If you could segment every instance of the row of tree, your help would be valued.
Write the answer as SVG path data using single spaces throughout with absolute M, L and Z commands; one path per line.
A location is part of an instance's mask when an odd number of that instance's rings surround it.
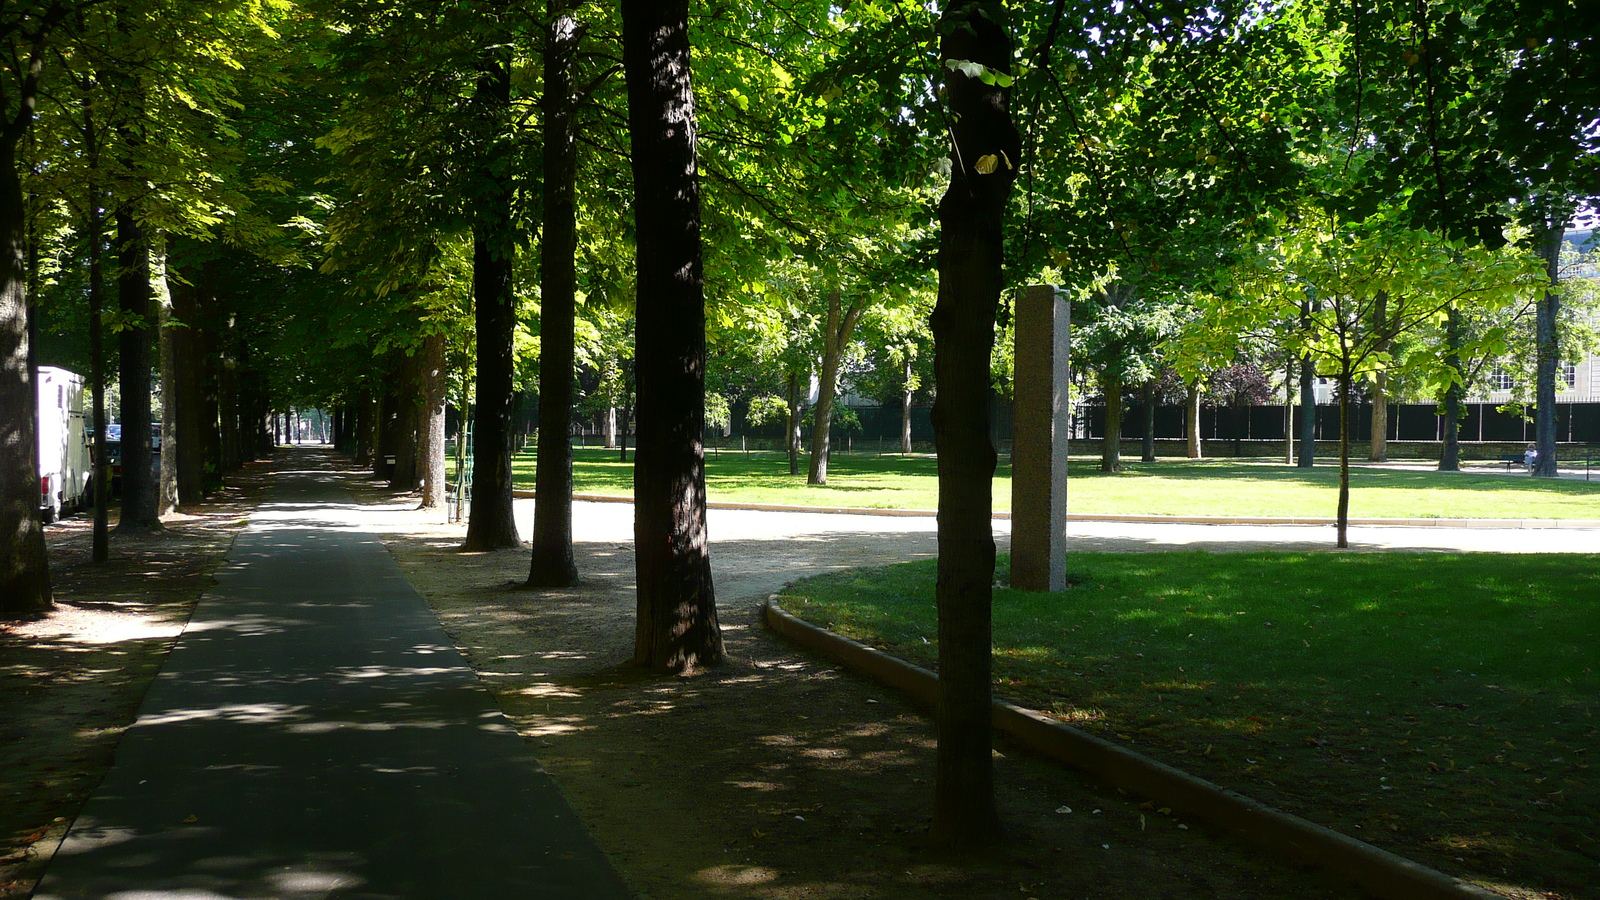
M 1537 293 L 1540 411 L 1551 409 L 1561 307 L 1550 247 L 1597 192 L 1600 11 L 1576 0 L 1396 0 L 1118 4 L 957 2 L 936 10 L 914 0 L 670 3 L 525 0 L 13 0 L 0 11 L 4 126 L 0 149 L 0 594 L 7 614 L 36 610 L 50 598 L 31 459 L 34 356 L 87 369 L 98 393 L 117 342 L 127 470 L 135 476 L 158 357 L 172 489 L 129 485 L 120 527 L 156 527 L 163 504 L 189 502 L 261 444 L 267 414 L 293 406 L 335 409 L 370 459 L 394 455 L 429 503 L 441 500 L 444 406 L 471 409 L 474 487 L 467 547 L 516 547 L 510 504 L 512 412 L 519 391 L 539 394 L 537 503 L 529 584 L 558 585 L 578 577 L 571 545 L 569 439 L 579 368 L 595 372 L 596 392 L 636 418 L 637 663 L 675 671 L 715 664 L 722 655 L 705 540 L 701 447 L 707 391 L 756 398 L 796 434 L 802 388 L 818 376 L 810 479 L 825 481 L 830 415 L 847 353 L 864 334 L 902 391 L 933 387 L 941 485 L 940 642 L 944 682 L 937 833 L 962 840 L 993 833 L 988 781 L 988 606 L 994 566 L 988 486 L 995 460 L 987 419 L 1012 289 L 1043 280 L 1074 290 L 1079 351 L 1109 403 L 1170 367 L 1192 395 L 1205 376 L 1265 347 L 1344 383 L 1421 371 L 1458 400 L 1472 361 L 1494 353 L 1507 304 Z M 1438 353 L 1400 351 L 1425 328 L 1439 328 Z M 1541 459 L 1554 466 L 1554 435 L 1540 420 Z M 1546 254 L 1540 272 L 1506 245 Z

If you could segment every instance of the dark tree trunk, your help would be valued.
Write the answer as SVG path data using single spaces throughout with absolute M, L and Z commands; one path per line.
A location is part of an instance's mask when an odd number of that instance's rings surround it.
M 416 491 L 418 484 L 418 440 L 417 425 L 422 404 L 422 393 L 420 379 L 421 359 L 415 352 L 401 357 L 399 362 L 395 398 L 395 415 L 385 423 L 393 428 L 392 452 L 397 460 L 390 481 L 391 489 L 408 492 Z
M 1337 547 L 1342 549 L 1349 548 L 1348 533 L 1350 489 L 1350 395 L 1353 388 L 1353 379 L 1350 361 L 1345 359 L 1340 379 L 1339 420 L 1340 434 L 1339 482 L 1336 522 Z
M 1372 402 L 1372 419 L 1370 431 L 1370 448 L 1368 460 L 1374 462 L 1387 462 L 1388 421 L 1388 372 L 1379 370 L 1374 379 Z
M 119 379 L 121 395 L 122 505 L 117 532 L 159 530 L 159 481 L 154 466 L 151 429 L 152 421 L 151 391 L 152 361 L 150 327 L 155 323 L 150 278 L 149 239 L 132 212 L 122 208 L 116 213 L 119 265 L 117 281 L 120 308 L 129 326 L 119 333 Z
M 1381 368 L 1375 375 L 1373 389 L 1369 455 L 1368 460 L 1374 462 L 1385 462 L 1387 458 L 1388 420 L 1388 371 Z M 1388 292 L 1379 292 L 1375 299 L 1374 326 L 1380 334 L 1390 333 L 1392 327 L 1388 320 Z M 1378 342 L 1376 348 L 1379 353 L 1387 353 L 1392 342 L 1386 338 Z
M 201 322 L 202 306 L 210 307 L 209 298 L 202 299 L 202 293 L 209 289 L 208 266 L 202 263 L 190 277 L 191 285 L 177 281 L 173 287 L 173 314 L 182 327 L 175 328 L 177 432 L 175 446 L 168 449 L 174 453 L 177 466 L 177 491 L 180 505 L 189 505 L 203 501 L 205 489 L 204 473 L 206 420 L 205 415 L 205 357 L 200 348 L 205 328 Z
M 374 399 L 370 388 L 362 388 L 357 395 L 353 426 L 356 443 L 356 449 L 353 462 L 360 467 L 369 465 L 375 449 L 374 430 L 375 422 Z
M 1316 373 L 1315 362 L 1309 355 L 1301 360 L 1300 377 L 1300 387 L 1302 415 L 1300 434 L 1300 445 L 1296 466 L 1304 468 L 1312 468 L 1315 464 L 1316 427 L 1317 409 L 1315 399 L 1315 381 Z
M 830 289 L 828 296 L 828 308 L 824 334 L 824 348 L 819 378 L 818 399 L 813 411 L 813 428 L 811 456 L 808 473 L 808 485 L 826 485 L 831 452 L 831 419 L 837 395 L 839 370 L 844 349 L 848 343 L 863 307 L 860 303 L 852 303 L 848 310 L 844 309 L 838 289 Z
M 0 147 L 0 485 L 6 486 L 0 500 L 0 557 L 0 619 L 27 617 L 52 608 L 52 595 L 40 510 L 37 422 L 37 381 L 31 362 L 26 285 L 26 216 L 15 151 L 22 130 L 8 126 Z
M 1557 375 L 1561 364 L 1558 325 L 1560 296 L 1556 289 L 1559 279 L 1559 257 L 1564 235 L 1564 227 L 1557 225 L 1547 232 L 1540 250 L 1545 260 L 1550 285 L 1536 306 L 1536 383 L 1535 434 L 1537 458 L 1531 474 L 1536 477 L 1558 477 L 1556 418 Z
M 171 285 L 168 275 L 168 241 L 165 235 L 158 233 L 152 239 L 152 284 L 154 305 L 157 313 L 160 381 L 162 408 L 160 423 L 161 445 L 158 462 L 158 516 L 164 516 L 176 511 L 179 505 L 178 458 L 175 445 L 179 436 L 178 414 L 181 400 L 179 384 L 178 325 L 174 324 L 175 317 Z
M 1461 380 L 1463 368 L 1459 349 L 1461 345 L 1463 327 L 1459 310 L 1453 305 L 1447 310 L 1446 335 L 1447 365 L 1452 372 L 1452 379 L 1444 394 L 1443 401 L 1443 443 L 1438 471 L 1460 471 L 1460 452 L 1459 433 L 1465 390 Z
M 1200 401 L 1201 397 L 1198 382 L 1188 385 L 1185 401 L 1185 419 L 1186 453 L 1188 459 L 1203 459 L 1203 440 L 1201 430 L 1200 412 L 1201 406 Z
M 1152 463 L 1156 461 L 1154 437 L 1155 425 L 1154 382 L 1146 382 L 1142 389 L 1141 408 L 1143 422 L 1141 448 L 1141 462 Z
M 799 460 L 801 441 L 801 373 L 791 370 L 787 380 L 787 411 L 785 433 L 786 448 L 789 462 L 789 475 L 794 476 L 800 475 Z
M 1101 472 L 1114 473 L 1121 470 L 1121 444 L 1123 420 L 1123 380 L 1120 372 L 1108 370 L 1103 375 L 1105 411 L 1104 434 L 1102 445 Z
M 514 519 L 511 432 L 514 391 L 514 334 L 516 318 L 514 288 L 515 231 L 512 219 L 514 194 L 512 184 L 487 168 L 480 177 L 491 188 L 481 203 L 474 225 L 473 287 L 475 303 L 477 342 L 477 399 L 475 415 L 471 509 L 464 550 L 482 551 L 521 547 Z M 511 96 L 510 65 L 499 62 L 480 76 L 475 100 L 484 107 L 485 117 L 498 127 L 507 120 Z
M 420 388 L 423 401 L 418 411 L 418 450 L 422 495 L 419 509 L 438 509 L 444 507 L 446 488 L 445 420 L 448 386 L 448 374 L 446 370 L 446 340 L 444 334 L 432 334 L 425 337 L 420 356 Z M 340 443 L 342 427 L 336 427 L 336 443 Z M 336 420 L 336 426 L 342 426 L 343 418 L 342 414 Z
M 997 840 L 1000 828 L 994 800 L 991 737 L 991 613 L 995 552 L 992 528 L 992 479 L 998 457 L 990 436 L 990 364 L 996 314 L 1003 283 L 1003 219 L 1020 155 L 1020 139 L 1009 118 L 1008 90 L 957 70 L 944 70 L 953 141 L 951 182 L 940 203 L 939 288 L 931 323 L 935 341 L 936 398 L 933 413 L 939 480 L 937 595 L 940 687 L 935 802 L 931 833 L 936 842 L 963 847 Z M 954 6 L 941 24 L 941 59 L 975 62 L 997 72 L 1010 74 L 1012 49 L 996 2 Z
M 91 478 L 94 508 L 91 545 L 91 561 L 104 564 L 109 558 L 109 511 L 111 470 L 108 456 L 107 421 L 105 398 L 106 374 L 104 370 L 104 321 L 105 283 L 103 261 L 104 226 L 103 193 L 98 183 L 99 160 L 98 131 L 91 116 L 85 111 L 85 155 L 91 178 L 87 195 L 86 238 L 88 261 L 88 286 L 91 412 L 93 472 Z
M 654 670 L 680 671 L 719 664 L 723 657 L 707 543 L 703 452 L 705 336 L 694 103 L 691 80 L 687 0 L 622 0 L 623 44 L 635 202 L 637 291 L 636 362 L 638 421 L 635 461 L 635 541 L 637 576 L 637 619 L 634 664 Z
M 577 164 L 575 139 L 573 67 L 580 40 L 580 27 L 566 2 L 551 2 L 552 21 L 545 40 L 544 93 L 542 101 L 544 132 L 543 174 L 545 197 L 543 237 L 541 243 L 541 311 L 539 377 L 540 394 L 535 501 L 529 587 L 564 587 L 578 582 L 572 542 L 572 451 L 568 434 L 573 404 L 577 234 L 575 202 Z
M 219 412 L 218 432 L 220 469 L 224 473 L 236 471 L 242 466 L 244 454 L 239 438 L 240 432 L 239 373 L 235 338 L 229 325 L 228 334 L 222 337 L 227 345 L 219 371 L 217 397 Z
M 1285 465 L 1293 465 L 1295 461 L 1295 437 L 1293 428 L 1294 416 L 1294 392 L 1293 388 L 1294 374 L 1296 367 L 1292 359 L 1285 368 L 1285 378 L 1284 387 L 1285 391 L 1284 448 L 1284 459 Z
M 914 393 L 912 364 L 908 353 L 904 369 L 905 386 L 903 392 L 902 401 L 900 433 L 901 454 L 910 454 L 912 450 L 912 406 Z

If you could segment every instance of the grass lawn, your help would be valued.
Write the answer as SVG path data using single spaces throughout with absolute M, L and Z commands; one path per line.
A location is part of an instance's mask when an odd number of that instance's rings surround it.
M 1070 510 L 1079 513 L 1333 517 L 1337 502 L 1337 467 L 1298 469 L 1267 461 L 1201 460 L 1166 460 L 1152 464 L 1132 463 L 1116 475 L 1100 474 L 1093 459 L 1073 460 L 1070 477 Z M 1493 472 L 1440 473 L 1432 471 L 1357 469 L 1352 472 L 1352 516 L 1358 518 L 1509 518 L 1600 519 L 1600 481 L 1546 480 Z M 784 454 L 725 452 L 707 457 L 707 489 L 710 500 L 809 506 L 932 509 L 937 505 L 936 462 L 931 456 L 834 455 L 828 486 L 806 486 L 804 476 L 790 477 Z M 576 449 L 573 478 L 578 492 L 629 495 L 632 490 L 632 464 L 619 462 L 615 451 Z M 1010 510 L 1010 466 L 1003 459 L 994 483 L 995 509 Z M 514 458 L 516 487 L 532 490 L 534 458 L 531 452 Z
M 1600 778 L 1591 768 L 1600 752 L 1600 649 L 1600 556 L 1522 556 L 1417 554 L 1151 553 L 1133 555 L 1073 553 L 1070 568 L 1073 587 L 1058 595 L 995 591 L 995 674 L 998 693 L 1293 813 L 1486 885 L 1512 885 L 1575 897 L 1600 897 Z M 937 652 L 933 564 L 920 562 L 807 579 L 784 591 L 782 605 L 804 618 L 935 669 Z

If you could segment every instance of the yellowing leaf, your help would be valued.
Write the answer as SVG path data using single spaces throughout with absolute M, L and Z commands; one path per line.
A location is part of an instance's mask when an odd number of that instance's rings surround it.
M 993 154 L 987 154 L 980 157 L 975 163 L 974 168 L 979 174 L 991 174 L 995 172 L 999 163 L 999 157 Z

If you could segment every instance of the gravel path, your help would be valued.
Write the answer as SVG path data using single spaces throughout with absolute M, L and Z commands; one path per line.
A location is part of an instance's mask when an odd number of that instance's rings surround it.
M 937 553 L 936 520 L 931 517 L 713 509 L 708 512 L 708 527 L 713 544 L 712 557 L 720 601 L 759 601 L 795 578 L 830 570 L 933 557 Z M 1242 525 L 1156 524 L 1074 520 L 1069 527 L 1069 548 L 1090 551 L 1206 550 L 1210 551 L 1293 550 L 1334 550 L 1334 529 L 1325 525 Z M 1352 549 L 1359 551 L 1406 551 L 1532 553 L 1600 553 L 1600 529 L 1558 528 L 1494 528 L 1351 526 Z M 574 502 L 574 540 L 579 544 L 617 544 L 615 575 L 631 583 L 632 505 L 627 503 Z M 533 500 L 518 500 L 515 505 L 518 527 L 524 535 L 531 534 Z M 1011 521 L 997 518 L 993 528 L 1002 553 L 1009 548 Z

